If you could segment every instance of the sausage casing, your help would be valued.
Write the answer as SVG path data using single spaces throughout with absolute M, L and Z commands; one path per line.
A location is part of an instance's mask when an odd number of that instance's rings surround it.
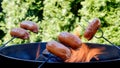
M 35 22 L 29 21 L 22 21 L 24 22 L 20 23 L 20 26 L 21 28 L 29 30 L 35 33 L 38 33 L 39 28 L 38 28 L 37 24 L 33 23 Z
M 69 58 L 71 54 L 71 53 L 70 49 L 65 46 L 62 44 L 56 41 L 49 41 L 46 45 L 46 49 L 50 52 L 63 60 L 65 60 Z
M 97 31 L 100 27 L 100 20 L 97 18 L 96 18 L 91 22 L 90 22 L 84 33 L 84 37 L 88 40 L 91 40 Z
M 82 44 L 82 43 L 79 37 L 68 32 L 61 32 L 58 36 L 58 40 L 62 43 L 66 45 L 71 47 L 71 48 L 75 49 L 79 48 Z
M 10 31 L 10 35 L 13 37 L 15 37 L 23 39 L 29 39 L 29 34 L 25 29 L 19 28 L 14 28 Z

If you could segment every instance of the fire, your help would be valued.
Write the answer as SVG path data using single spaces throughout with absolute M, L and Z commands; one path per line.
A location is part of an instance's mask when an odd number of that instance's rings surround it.
M 73 34 L 79 37 L 80 38 L 81 38 L 80 29 L 81 29 L 80 26 L 78 26 L 74 29 Z
M 40 55 L 40 46 L 39 44 L 37 50 L 36 55 L 36 59 L 38 59 Z
M 70 58 L 64 61 L 67 62 L 90 62 L 91 59 L 94 58 L 97 60 L 99 60 L 98 56 L 97 58 L 98 55 L 104 53 L 101 51 L 105 48 L 91 48 L 87 46 L 87 45 L 83 43 L 81 47 L 76 50 L 71 49 L 71 53 L 72 53 Z

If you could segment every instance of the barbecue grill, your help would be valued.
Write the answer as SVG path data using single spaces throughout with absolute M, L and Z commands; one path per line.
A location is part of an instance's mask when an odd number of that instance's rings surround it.
M 20 44 L 9 46 L 7 46 L 1 49 L 0 52 L 0 65 L 4 64 L 5 66 L 10 65 L 10 67 L 17 67 L 15 66 L 16 64 L 18 68 L 19 66 L 22 67 L 26 66 L 32 68 L 36 68 L 41 64 L 47 59 L 49 54 L 42 54 L 46 47 L 46 43 L 48 42 L 38 42 L 36 43 L 30 43 L 24 44 Z M 85 43 L 89 46 L 94 48 L 95 47 L 106 47 L 106 51 L 105 49 L 106 54 L 103 54 L 99 55 L 99 60 L 97 61 L 93 59 L 89 62 L 77 63 L 66 63 L 62 62 L 59 58 L 53 55 L 52 56 L 43 66 L 44 67 L 55 67 L 55 65 L 57 65 L 61 67 L 64 67 L 64 65 L 70 66 L 73 65 L 82 66 L 91 65 L 89 66 L 94 65 L 98 65 L 100 66 L 106 64 L 112 64 L 110 63 L 114 64 L 113 63 L 117 65 L 116 63 L 120 62 L 120 50 L 113 46 L 105 44 L 89 43 Z M 40 46 L 40 56 L 36 61 L 36 54 L 39 44 Z

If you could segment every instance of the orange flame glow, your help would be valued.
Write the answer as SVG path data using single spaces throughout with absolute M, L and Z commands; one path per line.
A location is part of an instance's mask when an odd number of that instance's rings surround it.
M 40 46 L 39 44 L 37 50 L 36 55 L 36 59 L 38 59 L 40 55 Z
M 87 46 L 87 45 L 83 43 L 81 47 L 79 49 L 75 50 L 71 49 L 71 53 L 72 53 L 70 58 L 64 61 L 67 62 L 90 62 L 91 59 L 94 58 L 97 60 L 99 60 L 99 57 L 98 59 L 97 55 L 102 54 L 102 50 L 105 48 L 91 48 Z

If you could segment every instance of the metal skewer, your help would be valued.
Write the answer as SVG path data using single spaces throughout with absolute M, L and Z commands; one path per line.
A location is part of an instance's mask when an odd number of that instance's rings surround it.
M 41 58 L 40 53 L 40 45 L 39 43 L 36 55 L 35 61 L 38 60 L 39 60 L 40 56 Z M 48 57 L 44 62 L 41 62 L 43 63 L 38 66 L 38 68 L 40 68 L 51 58 L 51 54 L 49 52 Z
M 10 42 L 17 37 L 12 37 L 10 40 L 3 44 L 0 48 L 0 50 L 4 47 Z
M 49 56 L 44 62 L 41 62 L 43 63 L 39 65 L 38 68 L 41 68 L 51 57 L 50 53 Z
M 104 35 L 104 34 L 102 30 L 102 29 L 99 28 L 98 30 L 103 34 L 100 36 L 99 37 L 95 35 L 95 38 L 102 38 L 108 42 L 113 46 L 120 50 L 120 47 L 119 47 L 115 45 L 102 35 Z M 85 29 L 85 27 L 80 24 L 79 24 L 83 29 L 84 31 Z M 85 18 L 84 20 L 89 23 Z
M 120 51 L 120 47 L 119 47 L 115 45 L 106 38 L 103 36 L 104 33 L 103 32 L 100 28 L 99 31 L 101 31 L 102 34 L 101 36 L 97 37 L 97 36 L 94 37 L 98 38 L 102 38 L 108 42 L 113 46 L 119 49 Z

